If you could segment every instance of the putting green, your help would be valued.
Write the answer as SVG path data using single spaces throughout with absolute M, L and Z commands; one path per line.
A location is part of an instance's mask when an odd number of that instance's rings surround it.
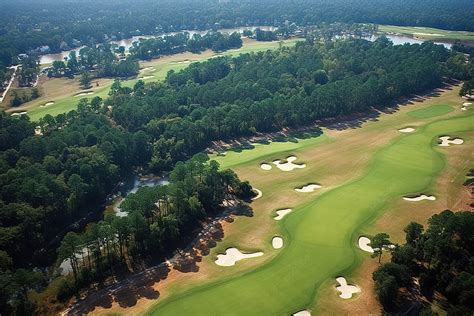
M 293 212 L 286 216 L 279 224 L 286 244 L 273 259 L 253 270 L 234 276 L 208 283 L 171 296 L 155 305 L 147 313 L 153 315 L 285 315 L 314 306 L 316 291 L 327 280 L 335 277 L 356 265 L 358 255 L 355 243 L 356 235 L 361 227 L 381 212 L 386 204 L 399 199 L 404 195 L 426 190 L 444 166 L 445 161 L 442 153 L 449 149 L 440 150 L 436 142 L 439 135 L 460 133 L 473 129 L 473 113 L 440 120 L 418 127 L 414 134 L 402 134 L 376 152 L 365 172 L 355 180 L 346 183 L 293 208 Z M 224 166 L 238 165 L 238 153 L 229 152 L 226 157 L 218 157 Z M 270 147 L 260 151 L 267 151 L 240 163 L 244 164 L 255 164 L 267 154 L 272 154 Z M 280 186 L 288 185 L 288 194 L 293 191 L 293 187 L 283 181 Z M 242 157 L 252 152 L 243 151 Z M 305 173 L 304 169 L 295 172 Z
M 451 106 L 444 104 L 436 104 L 425 108 L 411 111 L 406 114 L 412 117 L 423 119 L 430 118 L 443 115 L 451 112 L 454 110 Z

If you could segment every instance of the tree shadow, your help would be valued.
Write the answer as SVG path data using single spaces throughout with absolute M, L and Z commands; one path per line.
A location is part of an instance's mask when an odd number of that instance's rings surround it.
M 111 285 L 97 289 L 89 290 L 84 294 L 82 299 L 72 306 L 67 313 L 69 315 L 79 315 L 91 313 L 95 308 L 100 307 L 107 309 L 112 307 L 112 302 L 117 302 L 120 307 L 125 308 L 135 306 L 140 298 L 159 299 L 160 293 L 152 287 L 160 281 L 166 279 L 170 271 L 169 267 L 165 263 L 160 265 L 150 268 L 142 272 L 129 277 Z

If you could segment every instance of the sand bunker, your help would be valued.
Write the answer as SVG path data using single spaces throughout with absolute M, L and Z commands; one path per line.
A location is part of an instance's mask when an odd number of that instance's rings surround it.
M 147 76 L 141 77 L 138 79 L 145 80 L 150 79 L 155 77 L 151 75 L 152 76 Z
M 399 129 L 400 132 L 405 133 L 410 133 L 415 131 L 415 129 L 410 127 L 406 127 L 406 128 Z
M 254 190 L 257 194 L 256 196 L 252 198 L 252 200 L 256 200 L 260 198 L 260 196 L 261 198 L 263 194 L 262 191 L 261 191 L 258 189 L 253 188 L 253 192 Z
M 46 107 L 50 106 L 54 104 L 54 102 L 48 102 L 42 105 L 39 106 L 41 107 Z
M 447 147 L 451 145 L 451 144 L 458 145 L 463 144 L 463 139 L 459 138 L 455 138 L 453 139 L 449 136 L 443 136 L 438 138 L 441 140 L 441 143 L 438 145 L 442 147 Z
M 28 113 L 25 111 L 23 112 L 18 112 L 10 114 L 13 116 L 20 116 L 25 115 Z
M 417 32 L 412 33 L 415 35 L 428 36 L 435 36 L 444 37 L 445 35 L 437 33 L 431 33 Z
M 75 95 L 75 97 L 78 97 L 90 95 L 94 94 L 94 92 L 92 91 L 85 91 L 87 92 L 83 92 Z
M 276 220 L 279 220 L 283 219 L 284 216 L 293 211 L 291 210 L 293 209 L 281 209 L 276 211 L 277 216 L 273 218 Z
M 272 247 L 275 249 L 279 249 L 283 247 L 283 239 L 280 237 L 276 236 L 272 238 Z
M 291 156 L 287 158 L 285 163 L 283 163 L 279 160 L 277 160 L 273 161 L 273 165 L 274 163 L 280 170 L 285 171 L 291 171 L 295 169 L 299 169 L 307 167 L 306 166 L 306 164 L 298 164 L 292 163 L 298 158 L 294 156 Z
M 311 313 L 310 312 L 306 310 L 302 310 L 302 311 L 297 312 L 291 315 L 294 316 L 311 316 Z
M 295 191 L 302 193 L 307 193 L 312 192 L 316 189 L 319 188 L 323 187 L 322 186 L 318 184 L 312 183 L 313 184 L 308 184 L 303 186 L 300 188 L 295 188 Z
M 228 248 L 225 253 L 226 254 L 218 254 L 217 256 L 217 260 L 214 262 L 218 265 L 223 266 L 234 266 L 237 261 L 250 258 L 258 257 L 263 255 L 263 252 L 248 253 L 244 253 L 240 252 L 237 248 Z
M 358 293 L 360 292 L 360 288 L 354 285 L 348 285 L 346 279 L 343 277 L 339 277 L 335 280 L 341 285 L 336 287 L 336 289 L 340 292 L 339 296 L 344 299 L 349 299 L 351 298 L 353 294 Z
M 139 71 L 143 72 L 152 71 L 156 69 L 153 67 L 146 67 L 144 68 L 143 68 Z
M 464 102 L 462 107 L 461 110 L 466 111 L 468 107 L 472 105 L 472 103 L 470 102 Z
M 260 165 L 261 169 L 262 169 L 267 171 L 272 169 L 272 166 L 271 165 L 266 163 L 263 163 Z
M 360 249 L 366 252 L 373 253 L 374 253 L 374 249 L 370 246 L 369 247 L 370 242 L 371 242 L 369 238 L 362 236 L 361 236 L 358 241 L 358 245 Z
M 436 197 L 431 195 L 430 196 L 423 194 L 416 196 L 409 196 L 403 197 L 404 200 L 411 201 L 417 201 L 428 200 L 432 201 L 436 200 Z

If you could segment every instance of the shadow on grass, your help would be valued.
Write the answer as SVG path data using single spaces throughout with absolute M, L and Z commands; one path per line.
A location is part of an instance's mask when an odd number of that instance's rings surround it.
M 122 280 L 118 283 L 107 287 L 88 291 L 84 298 L 78 301 L 67 313 L 69 315 L 80 315 L 87 314 L 93 311 L 98 307 L 107 309 L 112 307 L 113 302 L 116 302 L 120 307 L 125 308 L 135 306 L 140 298 L 159 299 L 160 293 L 153 288 L 154 284 L 166 278 L 170 271 L 167 265 L 162 264 L 155 267 L 148 269 L 141 273 L 132 276 Z

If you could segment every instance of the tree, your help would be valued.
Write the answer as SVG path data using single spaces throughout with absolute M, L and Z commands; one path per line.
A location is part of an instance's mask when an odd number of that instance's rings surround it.
M 40 272 L 32 271 L 24 269 L 19 269 L 15 271 L 14 276 L 13 278 L 15 283 L 21 288 L 23 295 L 24 296 L 27 301 L 28 299 L 28 290 L 38 285 L 43 281 L 43 277 L 41 273 Z
M 78 260 L 77 255 L 80 250 L 79 244 L 80 242 L 80 238 L 75 232 L 70 232 L 65 235 L 58 249 L 58 259 L 60 263 L 68 258 L 73 272 L 74 278 L 77 282 L 78 268 Z
M 383 249 L 391 245 L 391 243 L 389 239 L 389 235 L 385 233 L 377 233 L 371 240 L 371 246 L 374 250 L 374 256 L 378 256 L 378 261 L 380 264 L 381 260 Z
M 384 308 L 389 310 L 394 307 L 398 298 L 398 294 L 399 288 L 395 278 L 392 276 L 385 274 L 383 276 L 379 276 L 379 278 L 375 286 L 375 291 L 377 295 L 378 300 L 384 307 Z
M 414 222 L 409 223 L 404 230 L 406 234 L 406 242 L 412 246 L 416 246 L 416 245 L 420 239 L 423 233 L 423 227 L 421 224 Z
M 112 84 L 111 88 L 109 92 L 109 95 L 112 96 L 118 94 L 121 90 L 121 84 L 119 79 L 115 79 L 113 83 Z
M 80 85 L 84 88 L 82 89 L 87 89 L 91 87 L 91 77 L 88 71 L 83 71 L 81 75 L 80 81 Z

